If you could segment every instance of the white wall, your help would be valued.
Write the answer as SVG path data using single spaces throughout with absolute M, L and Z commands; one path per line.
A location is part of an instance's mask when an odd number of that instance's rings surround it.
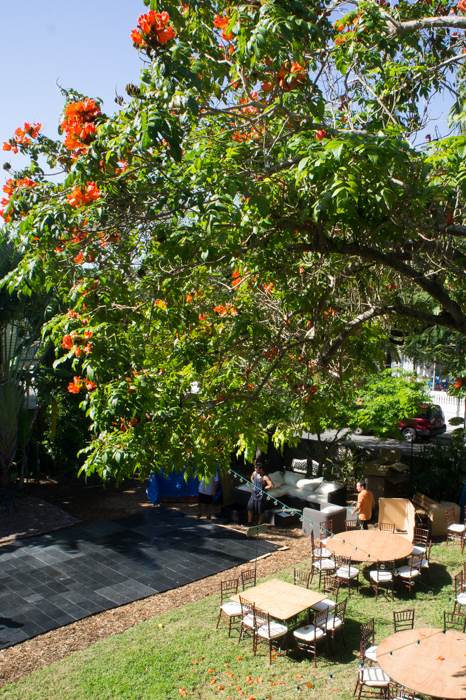
M 429 392 L 433 403 L 440 405 L 444 413 L 447 424 L 450 418 L 459 416 L 464 418 L 464 412 L 465 408 L 464 403 L 464 399 L 460 399 L 455 397 L 449 396 L 445 391 L 433 391 Z

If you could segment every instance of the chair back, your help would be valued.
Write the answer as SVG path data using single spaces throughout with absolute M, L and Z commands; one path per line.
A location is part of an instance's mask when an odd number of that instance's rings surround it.
M 395 525 L 394 523 L 380 522 L 378 524 L 378 531 L 389 532 L 393 534 L 394 534 L 395 530 Z
M 319 536 L 321 540 L 327 538 L 331 536 L 333 532 L 333 522 L 330 518 L 330 520 L 323 521 L 319 523 L 320 533 L 319 531 Z
M 361 625 L 361 643 L 364 648 L 369 645 L 369 646 L 374 645 L 375 641 L 374 617 L 367 622 Z
M 383 572 L 390 573 L 393 579 L 395 568 L 395 560 L 380 561 L 380 559 L 377 563 L 377 572 Z
M 415 609 L 409 609 L 402 611 L 393 611 L 394 629 L 395 633 L 404 630 L 409 630 L 414 628 Z
M 314 630 L 320 628 L 326 631 L 327 629 L 327 625 L 329 610 L 328 606 L 321 611 L 315 612 L 313 624 L 314 624 Z
M 351 558 L 340 555 L 335 555 L 334 557 L 335 563 L 337 567 L 338 568 L 342 567 L 343 568 L 348 568 L 348 574 L 351 567 Z
M 254 603 L 251 602 L 244 598 L 243 596 L 239 595 L 239 599 L 241 607 L 242 615 L 243 617 L 247 615 L 248 614 L 253 614 L 254 612 L 254 607 L 255 609 Z
M 466 626 L 466 616 L 460 613 L 448 612 L 444 612 L 444 632 L 448 630 L 455 630 L 464 633 Z
M 411 574 L 415 571 L 420 571 L 422 565 L 423 555 L 424 554 L 413 554 L 410 558 L 410 574 Z
M 295 472 L 306 474 L 307 472 L 308 459 L 298 459 L 294 458 L 292 461 L 291 466 L 291 470 Z
M 427 544 L 423 557 L 423 561 L 427 562 L 423 566 L 428 567 L 430 562 L 430 558 L 432 543 L 431 541 Z
M 309 588 L 312 572 L 294 569 L 294 585 L 300 586 L 304 588 Z
M 345 530 L 348 531 L 354 530 L 358 529 L 358 521 L 356 520 L 346 520 L 345 523 Z
M 323 593 L 332 593 L 335 597 L 335 601 L 339 600 L 338 599 L 339 590 L 341 585 L 341 579 L 338 578 L 331 574 L 325 574 L 323 578 Z
M 241 576 L 242 588 L 243 591 L 249 588 L 256 586 L 256 569 L 248 569 L 250 570 L 245 570 L 241 572 Z
M 221 602 L 222 606 L 226 599 L 230 600 L 231 596 L 232 596 L 237 594 L 239 585 L 239 581 L 236 577 L 236 579 L 221 581 Z
M 452 525 L 455 524 L 455 510 L 453 506 L 452 508 L 450 508 L 445 511 L 447 526 L 447 528 Z
M 429 530 L 427 529 L 415 527 L 413 537 L 413 544 L 422 546 L 426 547 L 429 539 Z
M 254 625 L 255 631 L 264 626 L 268 637 L 270 637 L 270 614 L 259 608 L 255 607 L 253 612 L 254 616 Z
M 348 600 L 348 598 L 343 599 L 341 602 L 336 604 L 332 614 L 333 614 L 334 619 L 338 618 L 344 625 L 344 621 L 346 612 L 346 608 Z

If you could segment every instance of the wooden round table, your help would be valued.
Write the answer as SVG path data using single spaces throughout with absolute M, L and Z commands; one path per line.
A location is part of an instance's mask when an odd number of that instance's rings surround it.
M 389 636 L 377 646 L 377 660 L 381 668 L 395 681 L 416 692 L 435 697 L 456 700 L 466 698 L 466 634 L 448 629 L 445 634 L 442 629 L 426 628 L 407 630 Z
M 327 540 L 326 548 L 335 554 L 341 556 L 350 557 L 352 561 L 362 562 L 390 561 L 405 558 L 413 552 L 413 544 L 405 537 L 387 532 L 375 530 L 353 530 L 334 535 Z

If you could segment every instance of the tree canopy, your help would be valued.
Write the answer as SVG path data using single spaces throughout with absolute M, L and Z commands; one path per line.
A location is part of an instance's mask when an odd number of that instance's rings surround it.
M 461 337 L 466 334 L 465 236 L 466 138 L 463 134 L 466 1 L 453 5 L 446 0 L 337 2 L 280 0 L 192 1 L 187 4 L 151 2 L 129 38 L 144 60 L 140 84 L 126 86 L 128 98 L 118 97 L 119 112 L 107 117 L 98 100 L 67 90 L 58 139 L 44 134 L 40 124 L 25 123 L 4 143 L 3 150 L 30 154 L 30 166 L 7 180 L 2 214 L 22 261 L 6 279 L 11 291 L 55 290 L 67 308 L 45 326 L 44 335 L 55 344 L 58 362 L 70 367 L 69 392 L 81 395 L 95 430 L 84 468 L 118 476 L 185 461 L 209 471 L 236 449 L 251 457 L 257 445 L 265 447 L 271 429 L 278 444 L 313 426 L 319 416 L 355 404 L 364 375 L 382 368 L 392 328 L 407 334 L 440 326 Z M 440 134 L 435 122 L 436 99 L 447 94 L 453 105 L 450 133 Z

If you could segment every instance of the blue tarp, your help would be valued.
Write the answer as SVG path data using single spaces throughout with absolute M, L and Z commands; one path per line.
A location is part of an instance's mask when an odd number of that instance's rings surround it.
M 199 488 L 199 478 L 196 476 L 189 476 L 185 479 L 185 473 L 186 469 L 179 471 L 171 471 L 166 474 L 163 472 L 159 472 L 150 476 L 147 484 L 146 491 L 149 500 L 155 505 L 160 505 L 160 498 L 180 498 L 190 496 L 197 496 Z M 220 471 L 217 468 L 217 476 L 219 480 L 217 491 L 214 501 L 218 499 L 221 493 Z

